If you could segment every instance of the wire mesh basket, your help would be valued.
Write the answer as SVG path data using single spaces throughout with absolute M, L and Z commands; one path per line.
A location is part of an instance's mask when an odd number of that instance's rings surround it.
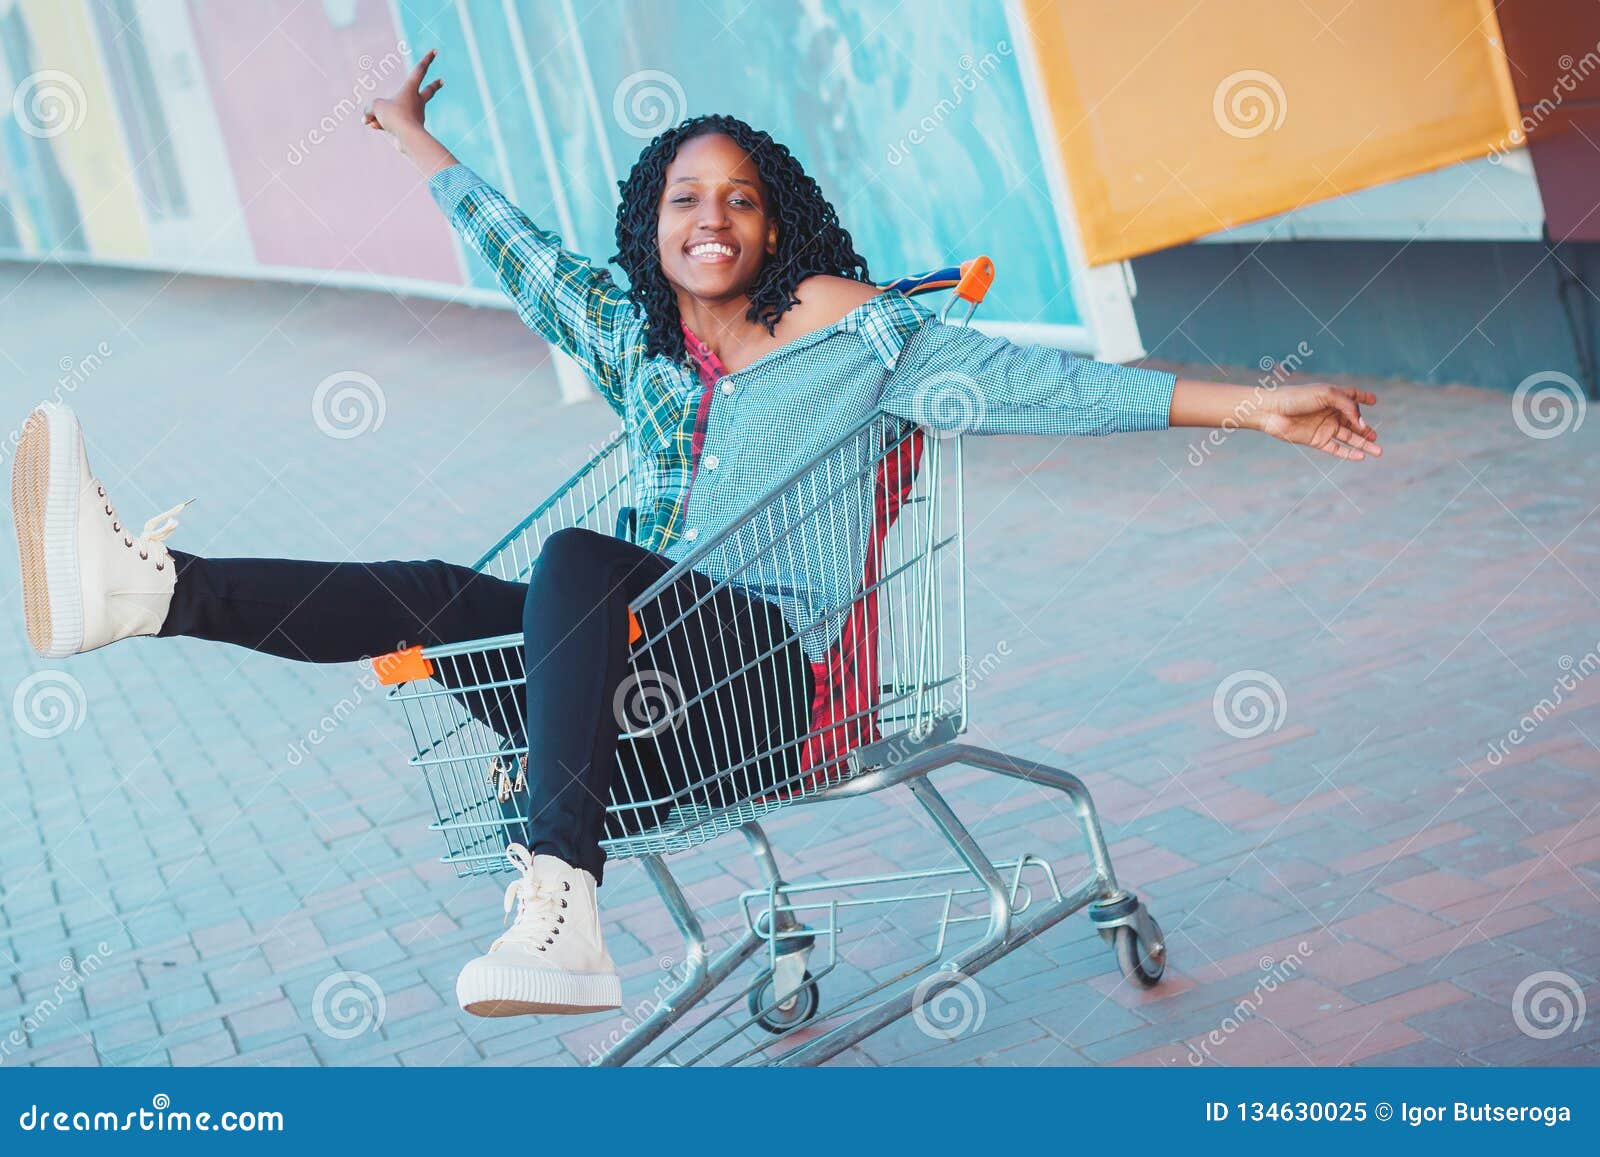
M 603 845 L 609 858 L 682 850 L 844 780 L 863 764 L 851 756 L 865 746 L 959 734 L 966 716 L 960 600 L 962 557 L 959 439 L 944 440 L 899 419 L 877 416 L 864 422 L 683 559 L 631 604 L 628 673 L 613 703 L 621 735 Z M 525 838 L 526 747 L 521 690 L 526 674 L 521 634 L 400 652 L 380 672 L 405 715 L 445 845 L 444 860 L 465 875 L 502 871 L 506 842 Z M 512 581 L 526 581 L 548 536 L 571 527 L 629 536 L 633 497 L 624 436 L 618 431 L 584 466 L 475 564 L 475 569 Z M 731 616 L 746 616 L 758 647 L 730 668 L 718 630 Z M 815 574 L 856 576 L 848 584 L 809 584 Z

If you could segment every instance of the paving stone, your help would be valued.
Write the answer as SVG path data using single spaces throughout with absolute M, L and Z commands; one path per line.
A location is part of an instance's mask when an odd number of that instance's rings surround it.
M 226 1031 L 220 1029 L 208 1032 L 205 1036 L 191 1041 L 171 1045 L 168 1050 L 173 1066 L 207 1066 L 232 1057 L 236 1051 L 232 1036 Z

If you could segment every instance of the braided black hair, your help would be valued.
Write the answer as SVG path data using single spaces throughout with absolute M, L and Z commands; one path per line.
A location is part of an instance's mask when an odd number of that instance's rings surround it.
M 771 335 L 782 315 L 798 301 L 794 291 L 802 280 L 816 274 L 828 274 L 865 282 L 870 280 L 867 266 L 818 185 L 785 145 L 737 118 L 726 114 L 707 114 L 688 119 L 655 137 L 643 150 L 626 179 L 619 182 L 620 196 L 615 233 L 619 252 L 610 259 L 626 271 L 630 282 L 628 297 L 644 314 L 647 325 L 646 357 L 664 354 L 679 362 L 686 356 L 676 296 L 662 269 L 657 238 L 660 202 L 668 166 L 685 141 L 709 134 L 725 134 L 751 157 L 767 190 L 769 215 L 778 221 L 777 251 L 765 260 L 748 292 L 751 303 L 746 320 L 764 325 Z

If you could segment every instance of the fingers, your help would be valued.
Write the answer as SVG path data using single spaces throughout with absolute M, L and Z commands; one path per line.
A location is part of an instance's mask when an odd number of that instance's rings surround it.
M 1344 460 L 1359 461 L 1368 456 L 1381 457 L 1383 452 L 1376 440 L 1375 434 L 1369 438 L 1342 422 L 1326 435 L 1321 444 L 1316 447 Z
M 1332 455 L 1343 460 L 1354 461 L 1364 460 L 1365 456 L 1362 452 L 1355 450 L 1336 441 L 1330 440 L 1326 445 L 1320 448 Z
M 1378 442 L 1378 433 L 1361 415 L 1360 404 L 1376 404 L 1376 396 L 1369 391 L 1351 387 L 1322 384 L 1309 384 L 1283 396 L 1279 414 L 1286 422 L 1273 434 L 1285 441 L 1303 445 L 1346 461 L 1361 461 L 1368 457 L 1380 457 L 1383 452 Z
M 409 75 L 407 84 L 414 89 L 419 89 L 429 69 L 437 54 L 437 49 L 430 49 L 421 59 Z
M 1354 449 L 1377 457 L 1382 455 L 1382 450 L 1377 442 L 1348 429 L 1341 429 L 1337 437 L 1343 443 Z
M 1363 404 L 1376 404 L 1378 399 L 1372 392 L 1352 387 L 1330 385 L 1325 388 L 1335 391 L 1349 398 L 1353 401 Z
M 430 101 L 438 92 L 445 81 L 441 78 L 435 80 L 420 92 L 421 97 L 424 103 Z
M 1340 387 L 1324 387 L 1324 397 L 1327 403 L 1339 416 L 1341 423 L 1357 433 L 1370 438 L 1376 438 L 1376 432 L 1362 417 L 1354 398 L 1364 392 Z

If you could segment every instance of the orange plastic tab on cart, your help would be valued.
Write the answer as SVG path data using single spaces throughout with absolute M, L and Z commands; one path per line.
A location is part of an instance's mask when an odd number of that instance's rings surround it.
M 975 304 L 983 301 L 994 279 L 994 264 L 988 256 L 980 256 L 963 262 L 961 266 L 962 276 L 954 291 L 956 295 Z
M 643 634 L 642 628 L 634 612 L 630 610 L 628 613 L 629 631 L 629 636 L 628 641 L 630 646 L 636 644 Z
M 434 670 L 432 662 L 422 655 L 423 648 L 419 645 L 373 658 L 373 668 L 381 685 L 390 686 L 430 677 Z

